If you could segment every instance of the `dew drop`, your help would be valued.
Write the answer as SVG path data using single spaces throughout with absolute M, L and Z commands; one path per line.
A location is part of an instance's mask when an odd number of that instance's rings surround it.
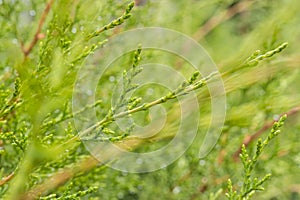
M 174 187 L 175 188 L 171 191 L 175 194 L 176 194 L 180 193 L 181 189 L 179 186 L 178 186 Z
M 274 120 L 278 121 L 280 119 L 280 115 L 274 115 L 273 118 Z
M 204 166 L 206 162 L 205 160 L 200 160 L 199 163 L 200 166 Z
M 114 82 L 115 81 L 115 77 L 114 76 L 110 76 L 109 79 L 110 82 Z
M 33 17 L 33 16 L 37 15 L 36 14 L 35 10 L 30 10 L 29 13 L 29 15 Z
M 12 40 L 13 45 L 14 44 L 18 44 L 18 40 L 16 38 Z
M 71 32 L 75 34 L 77 31 L 77 30 L 74 26 L 71 31 Z

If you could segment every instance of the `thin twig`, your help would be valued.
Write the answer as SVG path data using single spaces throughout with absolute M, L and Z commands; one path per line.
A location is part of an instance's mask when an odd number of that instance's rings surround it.
M 193 38 L 198 41 L 199 40 L 203 38 L 205 36 L 216 27 L 223 22 L 235 16 L 236 15 L 245 11 L 253 4 L 253 1 L 242 1 L 238 3 L 227 9 L 223 11 L 219 14 L 210 18 L 204 25 L 199 28 L 197 32 L 193 35 Z
M 26 57 L 27 57 L 37 43 L 39 39 L 43 38 L 45 36 L 41 34 L 41 31 L 49 12 L 53 4 L 54 0 L 49 0 L 49 1 L 46 6 L 39 21 L 37 30 L 36 31 L 34 37 L 32 41 L 27 48 L 23 48 L 23 52 L 25 56 Z
M 62 185 L 79 173 L 83 173 L 87 172 L 96 167 L 99 163 L 99 161 L 94 158 L 95 157 L 89 156 L 88 157 L 81 161 L 77 163 L 75 167 L 69 168 L 69 167 L 62 170 L 62 171 L 58 172 L 51 177 L 51 178 L 46 180 L 45 182 L 41 184 L 36 186 L 24 194 L 20 199 L 25 200 L 30 200 L 35 199 L 41 195 L 46 191 L 48 191 Z
M 249 7 L 254 3 L 251 1 L 242 1 L 238 3 L 227 9 L 223 11 L 219 14 L 212 17 L 193 34 L 192 37 L 194 39 L 197 41 L 201 40 L 204 37 L 208 34 L 215 28 L 222 23 L 230 19 L 236 15 L 240 13 L 244 12 L 249 9 Z M 176 65 L 176 69 L 180 69 L 182 66 L 184 62 L 183 60 L 178 60 Z M 186 47 L 186 52 L 188 48 L 189 50 L 189 47 Z
M 97 167 L 102 166 L 104 162 L 109 162 L 110 156 L 110 149 L 106 149 L 101 161 L 97 160 L 97 159 L 90 155 L 85 158 L 85 159 L 74 162 L 74 167 L 66 167 L 58 172 L 55 172 L 50 178 L 45 180 L 44 182 L 40 184 L 35 186 L 22 195 L 22 200 L 28 200 L 35 199 L 43 194 L 45 195 L 48 192 L 58 187 L 63 185 L 70 180 L 79 174 L 86 173 Z M 131 137 L 133 138 L 128 138 L 120 143 L 113 143 L 122 149 L 126 149 L 126 147 L 130 147 L 131 150 L 136 148 L 144 144 L 147 140 L 135 137 Z M 174 137 L 170 135 L 165 135 L 157 139 L 161 140 L 172 137 Z M 150 140 L 154 141 L 159 136 L 155 135 Z
M 0 186 L 4 185 L 6 183 L 13 178 L 14 174 L 14 172 L 12 172 L 12 173 L 5 177 L 0 180 Z
M 277 119 L 265 123 L 262 128 L 255 133 L 251 135 L 246 136 L 243 141 L 242 144 L 244 144 L 245 146 L 246 147 L 255 140 L 267 130 L 271 128 L 275 122 L 279 120 Z M 287 112 L 286 113 L 283 113 L 279 116 L 283 116 L 285 114 L 288 116 L 294 115 L 300 111 L 300 106 L 293 108 Z M 241 145 L 237 151 L 233 154 L 233 157 L 234 161 L 238 161 L 239 160 L 239 156 L 241 152 L 241 149 L 242 145 Z

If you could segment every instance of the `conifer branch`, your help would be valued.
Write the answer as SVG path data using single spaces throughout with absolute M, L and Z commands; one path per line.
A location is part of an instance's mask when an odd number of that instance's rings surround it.
M 22 49 L 25 56 L 26 57 L 27 57 L 34 47 L 37 44 L 38 40 L 42 39 L 44 36 L 45 35 L 41 33 L 42 28 L 48 15 L 51 8 L 54 2 L 54 0 L 49 0 L 49 1 L 46 6 L 39 21 L 37 30 L 36 31 L 33 39 L 27 48 L 23 47 Z
M 251 135 L 246 136 L 243 141 L 238 150 L 234 153 L 232 157 L 233 157 L 234 161 L 239 161 L 239 156 L 241 152 L 242 146 L 243 145 L 245 145 L 246 148 L 248 146 L 260 136 L 264 133 L 264 132 L 272 127 L 274 123 L 278 121 L 278 119 L 274 119 L 276 120 L 269 121 L 264 124 L 261 129 L 260 129 L 255 133 Z M 286 114 L 288 116 L 294 115 L 298 113 L 300 110 L 300 106 L 296 107 L 295 107 L 285 113 L 281 114 L 279 118 Z

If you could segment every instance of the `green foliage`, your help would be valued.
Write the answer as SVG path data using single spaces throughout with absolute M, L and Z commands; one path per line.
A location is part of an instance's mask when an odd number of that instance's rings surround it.
M 82 197 L 90 193 L 95 192 L 96 189 L 98 189 L 94 187 L 94 188 L 92 187 L 88 189 L 83 191 L 79 191 L 75 193 L 71 194 L 70 193 L 72 189 L 73 186 L 72 181 L 68 186 L 68 187 L 60 197 L 59 198 L 57 194 L 51 194 L 45 197 L 41 197 L 38 199 L 43 200 L 56 199 L 61 200 L 65 200 L 82 199 L 79 197 Z
M 263 183 L 271 178 L 271 174 L 267 174 L 260 180 L 257 179 L 259 178 L 252 178 L 251 176 L 253 172 L 254 168 L 258 161 L 258 159 L 266 146 L 269 144 L 270 140 L 271 140 L 280 133 L 280 128 L 284 123 L 287 117 L 286 115 L 285 115 L 280 118 L 278 122 L 275 122 L 268 137 L 263 141 L 260 138 L 257 142 L 255 155 L 250 159 L 245 146 L 243 143 L 240 156 L 244 169 L 244 177 L 243 186 L 240 193 L 237 193 L 237 192 L 233 190 L 233 186 L 231 181 L 229 178 L 228 183 L 228 192 L 226 195 L 230 200 L 239 199 L 250 199 L 256 191 L 263 191 L 264 189 L 262 186 Z
M 134 2 L 114 0 L 99 1 L 91 0 L 67 0 L 57 1 L 31 0 L 25 1 L 0 0 L 0 195 L 1 199 L 140 199 L 298 199 L 300 195 L 299 169 L 300 163 L 299 145 L 299 89 L 300 81 L 299 70 L 300 2 L 295 0 L 249 1 L 222 0 L 184 1 L 162 0 L 138 0 Z M 92 69 L 105 67 L 96 64 L 101 55 L 96 51 L 105 47 L 112 36 L 124 31 L 147 26 L 161 26 L 177 30 L 192 37 L 206 49 L 218 67 L 226 89 L 227 103 L 227 112 L 222 134 L 214 148 L 206 158 L 198 158 L 199 147 L 211 122 L 211 99 L 207 86 L 219 74 L 213 73 L 204 77 L 182 58 L 176 58 L 170 53 L 144 48 L 142 43 L 134 50 L 115 60 L 99 80 L 95 103 L 86 105 L 80 110 L 72 111 L 72 96 L 79 70 L 83 65 Z M 111 169 L 91 156 L 79 136 L 89 133 L 96 139 L 107 140 L 119 147 L 136 152 L 153 151 L 168 144 L 175 136 L 180 118 L 177 99 L 186 97 L 190 92 L 195 92 L 200 106 L 200 118 L 198 134 L 190 148 L 177 160 L 169 166 L 152 173 L 132 174 Z M 145 63 L 159 63 L 171 66 L 185 77 L 185 81 L 178 84 L 173 91 L 156 85 L 142 86 L 135 83 L 136 78 L 143 72 Z M 164 106 L 168 118 L 163 129 L 156 135 L 140 139 L 132 134 L 135 129 L 134 124 L 120 130 L 115 120 L 131 116 L 139 124 L 151 124 L 150 108 Z M 88 111 L 96 112 L 99 121 L 86 130 L 77 130 L 73 120 Z M 111 101 L 114 91 L 118 91 L 120 95 L 116 102 Z M 288 118 L 283 134 L 279 134 L 287 114 Z M 241 162 L 235 162 L 239 153 Z M 261 140 L 265 132 L 270 132 Z M 164 77 L 171 80 L 175 77 Z

